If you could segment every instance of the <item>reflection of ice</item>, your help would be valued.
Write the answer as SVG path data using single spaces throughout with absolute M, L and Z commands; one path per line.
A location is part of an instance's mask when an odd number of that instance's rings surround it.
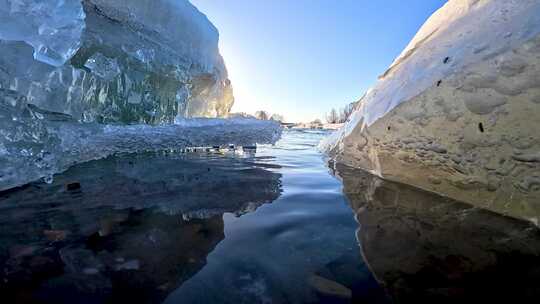
M 0 193 L 0 267 L 5 270 L 0 285 L 3 297 L 17 294 L 34 295 L 46 292 L 50 298 L 44 303 L 63 303 L 69 289 L 71 299 L 90 299 L 89 302 L 107 302 L 118 297 L 124 301 L 152 303 L 159 302 L 171 291 L 199 270 L 206 262 L 206 257 L 224 237 L 223 212 L 241 215 L 278 198 L 281 192 L 280 174 L 269 171 L 257 165 L 257 157 L 229 156 L 215 152 L 186 154 L 166 153 L 145 153 L 116 156 L 75 166 L 57 177 L 51 185 L 31 184 L 21 189 Z M 30 284 L 36 280 L 40 281 L 38 285 Z
M 130 208 L 152 208 L 157 207 L 163 212 L 169 214 L 181 214 L 186 218 L 207 218 L 226 212 L 238 214 L 255 210 L 261 204 L 275 199 L 280 194 L 279 174 L 268 171 L 263 166 L 258 164 L 256 156 L 246 157 L 239 155 L 228 155 L 218 152 L 180 153 L 172 152 L 124 154 L 78 165 L 57 176 L 51 185 L 39 185 L 44 189 L 37 191 L 15 191 L 6 203 L 18 200 L 21 204 L 39 201 L 43 203 L 58 201 L 67 201 L 63 208 L 81 208 L 81 204 L 86 208 L 94 208 L 105 206 L 121 209 Z M 72 207 L 69 203 L 73 200 L 72 192 L 66 190 L 58 193 L 56 189 L 74 182 L 80 183 L 81 188 L 75 187 L 78 203 Z M 223 192 L 227 192 L 227 200 L 223 200 Z
M 380 282 L 386 287 L 397 302 L 410 303 L 422 303 L 429 299 L 433 302 L 470 302 L 477 299 L 482 301 L 520 299 L 526 302 L 540 295 L 540 262 L 537 258 L 540 254 L 540 231 L 529 223 L 509 218 L 405 185 L 384 181 L 363 171 L 338 165 L 337 172 L 344 184 L 344 191 L 355 212 L 359 227 L 357 235 L 364 259 Z

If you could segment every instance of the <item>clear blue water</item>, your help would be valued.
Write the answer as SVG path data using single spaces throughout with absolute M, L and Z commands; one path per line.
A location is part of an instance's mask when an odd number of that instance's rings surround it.
M 263 205 L 255 212 L 240 217 L 224 214 L 225 237 L 208 256 L 206 266 L 167 298 L 166 303 L 271 303 L 340 302 L 339 298 L 322 294 L 310 284 L 314 276 L 322 276 L 352 289 L 356 300 L 384 301 L 385 296 L 362 260 L 355 234 L 358 227 L 354 214 L 342 192 L 342 185 L 329 171 L 323 157 L 315 148 L 326 131 L 288 131 L 276 146 L 264 146 L 257 151 L 257 156 L 266 159 L 265 163 L 276 166 L 270 170 L 281 175 L 282 194 L 270 204 Z
M 2 298 L 15 302 L 34 301 L 46 303 L 99 303 L 125 301 L 140 303 L 275 303 L 346 302 L 353 299 L 371 299 L 378 302 L 388 299 L 362 260 L 355 233 L 358 228 L 353 212 L 343 194 L 340 181 L 331 174 L 316 146 L 326 131 L 287 131 L 276 146 L 260 146 L 256 153 L 209 153 L 120 155 L 76 166 L 63 174 L 56 176 L 53 185 L 33 184 L 0 195 L 0 261 L 6 270 L 0 288 Z
M 362 171 L 328 163 L 315 147 L 326 131 L 284 131 L 283 139 L 274 146 L 259 146 L 256 154 L 232 152 L 163 153 L 120 155 L 76 166 L 56 176 L 53 185 L 35 183 L 0 194 L 0 303 L 387 303 L 440 303 L 498 301 L 526 301 L 540 296 L 540 232 L 536 226 L 403 185 L 381 180 Z

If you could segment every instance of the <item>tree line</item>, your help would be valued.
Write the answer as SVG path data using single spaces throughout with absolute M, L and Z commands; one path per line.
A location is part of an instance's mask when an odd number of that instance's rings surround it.
M 284 122 L 284 116 L 280 114 L 275 113 L 271 115 L 270 114 L 269 112 L 262 110 L 260 111 L 255 112 L 255 118 L 261 120 L 272 120 L 282 122 Z
M 244 112 L 234 113 L 230 113 L 229 116 L 233 118 L 238 117 L 251 118 L 255 118 L 261 120 L 272 120 L 282 122 L 285 120 L 283 115 L 275 113 L 271 115 L 270 114 L 269 112 L 262 110 L 254 112 L 254 115 L 249 114 Z
M 353 102 L 337 110 L 334 108 L 331 109 L 326 116 L 326 118 L 327 122 L 332 124 L 341 123 L 345 123 L 352 114 L 356 108 L 357 102 Z

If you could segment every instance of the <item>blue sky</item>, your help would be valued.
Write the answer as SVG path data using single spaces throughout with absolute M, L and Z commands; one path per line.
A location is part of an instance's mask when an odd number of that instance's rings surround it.
M 284 115 L 287 121 L 309 121 L 321 117 L 333 107 L 340 107 L 359 98 L 376 80 L 399 54 L 429 16 L 444 4 L 446 0 L 233 0 L 191 0 L 214 24 L 220 32 L 220 50 L 225 60 L 234 89 L 236 101 L 232 111 L 253 113 L 257 110 L 263 110 Z

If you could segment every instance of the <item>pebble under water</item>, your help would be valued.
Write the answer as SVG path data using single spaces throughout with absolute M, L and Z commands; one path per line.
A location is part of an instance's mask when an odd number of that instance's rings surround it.
M 442 302 L 534 299 L 540 295 L 540 233 L 536 226 L 403 185 L 384 181 L 364 172 L 334 164 L 330 170 L 316 146 L 327 131 L 284 131 L 282 140 L 274 146 L 259 146 L 257 153 L 217 152 L 126 154 L 78 165 L 56 176 L 52 184 L 35 183 L 0 194 L 0 303 L 377 303 Z

